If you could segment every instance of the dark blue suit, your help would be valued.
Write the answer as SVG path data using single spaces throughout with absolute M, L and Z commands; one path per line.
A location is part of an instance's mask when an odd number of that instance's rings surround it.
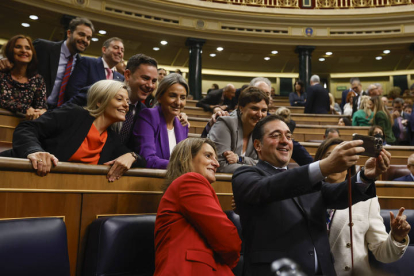
M 330 112 L 330 100 L 328 91 L 323 88 L 323 86 L 318 83 L 309 87 L 308 86 L 307 93 L 307 101 L 306 101 L 304 113 L 315 114 L 329 114 Z
M 411 178 L 411 174 L 398 178 L 397 178 L 392 181 L 407 181 L 412 182 L 414 181 L 412 177 Z
M 80 90 L 84 87 L 92 85 L 96 82 L 102 80 L 106 79 L 105 69 L 103 62 L 102 57 L 96 58 L 82 57 L 79 61 L 72 73 L 70 81 L 66 87 L 65 96 L 65 101 L 67 101 L 78 94 Z M 124 76 L 117 72 L 114 72 L 113 76 L 113 80 L 124 81 Z

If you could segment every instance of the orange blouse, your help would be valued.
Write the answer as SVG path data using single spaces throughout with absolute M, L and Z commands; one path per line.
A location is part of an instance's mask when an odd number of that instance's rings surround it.
M 83 142 L 76 152 L 72 156 L 68 161 L 85 163 L 92 164 L 97 164 L 100 158 L 100 154 L 106 142 L 108 135 L 106 129 L 101 135 L 93 123 L 88 133 Z

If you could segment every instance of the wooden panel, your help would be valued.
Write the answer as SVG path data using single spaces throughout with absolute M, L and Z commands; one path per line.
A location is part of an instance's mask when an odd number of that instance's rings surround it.
M 14 127 L 4 126 L 0 126 L 0 141 L 7 142 L 12 142 L 13 134 L 15 128 Z
M 78 247 L 80 220 L 81 206 L 81 194 L 41 193 L 17 193 L 0 193 L 0 218 L 13 218 L 32 217 L 55 216 L 64 216 L 67 230 L 68 247 L 70 263 L 71 275 L 75 275 L 76 269 L 76 263 Z
M 6 115 L 0 114 L 0 126 L 5 126 L 16 127 L 22 120 L 22 118 L 13 116 Z

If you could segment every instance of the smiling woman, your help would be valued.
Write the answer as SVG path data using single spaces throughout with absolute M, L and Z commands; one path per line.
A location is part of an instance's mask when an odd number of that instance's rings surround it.
M 110 80 L 102 80 L 91 86 L 88 92 L 88 103 L 86 108 L 69 104 L 57 109 L 49 111 L 36 120 L 23 122 L 17 126 L 13 138 L 13 150 L 8 154 L 1 155 L 30 159 L 33 167 L 41 177 L 45 175 L 50 171 L 52 166 L 57 166 L 59 161 L 81 162 L 91 164 L 103 164 L 112 166 L 107 176 L 109 182 L 119 179 L 132 165 L 144 167 L 146 162 L 139 156 L 122 144 L 119 135 L 111 130 L 110 126 L 118 122 L 125 121 L 125 115 L 128 110 L 128 93 L 123 83 Z
M 179 116 L 181 111 L 185 106 L 186 102 L 186 98 L 189 93 L 188 85 L 183 77 L 177 73 L 172 73 L 164 78 L 160 83 L 155 97 L 158 102 L 156 107 L 142 110 L 139 114 L 134 127 L 133 134 L 135 138 L 135 151 L 142 155 L 146 160 L 148 168 L 166 169 L 170 158 L 170 155 L 176 144 L 188 137 L 188 133 L 189 129 L 188 125 L 183 126 L 180 122 Z
M 269 97 L 260 89 L 256 87 L 247 87 L 241 94 L 239 98 L 239 109 L 236 116 L 223 116 L 219 118 L 212 128 L 208 137 L 215 143 L 218 150 L 220 166 L 218 172 L 233 173 L 239 167 L 243 165 L 255 165 L 257 162 L 257 155 L 254 149 L 251 135 L 254 128 L 258 121 L 265 117 L 267 113 L 269 102 Z
M 234 275 L 230 269 L 235 267 L 239 259 L 241 247 L 241 242 L 234 224 L 230 221 L 222 210 L 215 192 L 210 184 L 216 180 L 215 173 L 218 163 L 214 143 L 208 139 L 194 138 L 188 138 L 176 145 L 171 156 L 171 161 L 168 166 L 166 177 L 166 190 L 160 202 L 155 223 L 155 275 Z
M 30 38 L 23 35 L 17 35 L 10 39 L 7 44 L 3 47 L 3 56 L 7 58 L 12 64 L 12 69 L 8 72 L 0 72 L 0 108 L 4 108 L 13 112 L 20 112 L 26 114 L 27 119 L 36 119 L 46 111 L 46 87 L 43 78 L 37 72 L 37 60 L 36 53 Z

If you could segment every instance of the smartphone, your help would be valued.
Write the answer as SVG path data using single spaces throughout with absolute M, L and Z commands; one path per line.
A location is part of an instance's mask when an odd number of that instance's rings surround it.
M 359 154 L 362 155 L 372 157 L 378 157 L 383 147 L 383 139 L 381 138 L 370 136 L 366 136 L 354 133 L 352 136 L 353 136 L 353 140 L 363 140 L 363 145 L 361 146 L 365 148 L 365 151 Z

